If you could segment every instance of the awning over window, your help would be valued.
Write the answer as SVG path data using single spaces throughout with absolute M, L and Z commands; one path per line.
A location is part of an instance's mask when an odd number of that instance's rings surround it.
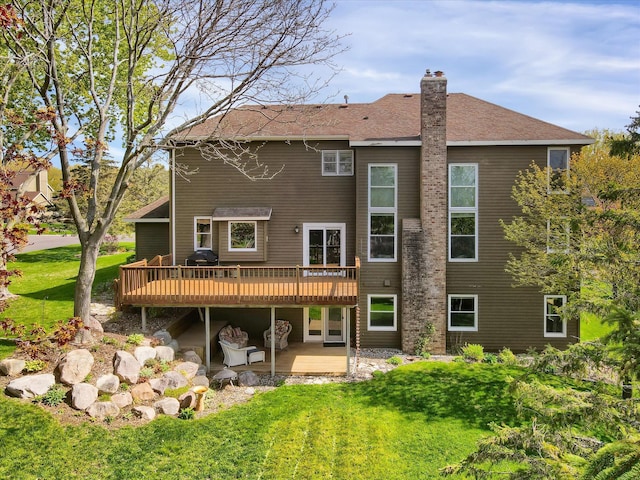
M 266 221 L 270 220 L 272 209 L 271 207 L 219 207 L 214 209 L 212 216 L 213 221 L 244 221 L 242 220 Z

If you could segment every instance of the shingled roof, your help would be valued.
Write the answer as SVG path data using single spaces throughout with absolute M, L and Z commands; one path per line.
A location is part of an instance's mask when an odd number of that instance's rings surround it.
M 389 94 L 371 103 L 261 106 L 251 105 L 232 110 L 224 116 L 218 116 L 175 137 L 179 141 L 188 141 L 218 138 L 241 140 L 297 140 L 344 139 L 355 145 L 420 144 L 420 94 Z M 571 144 L 588 144 L 594 142 L 591 138 L 581 134 L 502 107 L 462 93 L 454 93 L 447 96 L 447 145 L 474 145 Z
M 170 210 L 169 205 L 169 196 L 163 196 L 150 204 L 143 207 L 127 216 L 124 220 L 130 222 L 159 222 L 168 222 Z

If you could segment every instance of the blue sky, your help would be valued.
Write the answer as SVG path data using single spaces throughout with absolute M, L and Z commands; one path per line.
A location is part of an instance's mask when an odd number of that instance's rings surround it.
M 419 92 L 419 82 L 426 69 L 443 71 L 448 80 L 448 91 L 465 93 L 543 120 L 581 132 L 598 127 L 622 132 L 640 106 L 640 1 L 581 1 L 566 2 L 451 0 L 337 0 L 328 27 L 349 35 L 344 41 L 349 50 L 334 59 L 343 70 L 332 80 L 326 93 L 335 95 L 333 102 L 341 102 L 346 93 L 350 103 L 373 101 L 387 93 Z

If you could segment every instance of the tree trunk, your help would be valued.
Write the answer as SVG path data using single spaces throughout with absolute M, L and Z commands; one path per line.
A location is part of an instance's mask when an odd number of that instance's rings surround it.
M 86 320 L 90 317 L 91 311 L 91 293 L 96 271 L 96 264 L 99 252 L 100 244 L 100 236 L 93 234 L 86 241 L 82 243 L 80 265 L 75 288 L 74 305 L 74 316 Z
M 628 376 L 625 375 L 622 379 L 622 399 L 631 399 L 633 394 L 633 390 L 632 379 Z

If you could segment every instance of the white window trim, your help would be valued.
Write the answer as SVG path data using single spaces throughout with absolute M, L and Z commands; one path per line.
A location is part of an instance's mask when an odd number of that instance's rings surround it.
M 547 253 L 569 253 L 570 247 L 570 232 L 569 217 L 563 216 L 558 219 L 564 224 L 565 230 L 566 240 L 564 249 L 558 250 L 553 249 L 550 245 L 551 239 L 551 227 L 552 223 L 550 218 L 547 221 L 547 247 L 546 249 Z
M 568 193 L 568 189 L 552 190 L 551 187 L 551 180 L 550 176 L 552 170 L 550 164 L 550 154 L 552 150 L 562 150 L 566 151 L 567 161 L 567 180 L 569 180 L 571 170 L 570 166 L 571 154 L 570 147 L 547 147 L 547 193 Z
M 447 323 L 448 331 L 457 331 L 478 332 L 478 294 L 449 294 L 447 301 Z M 452 326 L 451 315 L 452 314 L 451 307 L 451 300 L 454 298 L 472 298 L 474 301 L 474 326 L 468 327 Z
M 449 207 L 448 218 L 448 261 L 460 263 L 478 262 L 479 242 L 479 237 L 478 232 L 479 228 L 478 193 L 479 189 L 478 180 L 478 164 L 474 163 L 457 163 L 453 164 L 449 164 L 448 173 L 448 203 Z M 452 213 L 471 213 L 475 214 L 474 249 L 474 258 L 456 258 L 452 257 L 451 224 Z M 451 171 L 453 167 L 458 167 L 460 166 L 467 166 L 474 167 L 475 201 L 474 199 L 475 207 L 451 207 L 451 193 L 452 189 L 451 180 Z
M 212 250 L 213 246 L 213 222 L 211 216 L 194 216 L 193 238 L 194 246 L 194 251 L 201 250 Z M 207 220 L 210 226 L 208 234 L 210 238 L 210 247 L 200 247 L 198 244 L 198 235 L 206 235 L 197 231 L 197 227 L 198 221 Z
M 397 313 L 398 308 L 397 295 L 395 294 L 367 294 L 367 331 L 397 331 Z M 393 327 L 387 327 L 371 326 L 371 298 L 392 298 L 394 303 L 393 318 Z
M 397 202 L 398 188 L 398 171 L 397 164 L 385 163 L 372 163 L 368 165 L 367 193 L 368 197 L 367 202 L 368 207 L 367 244 L 368 261 L 374 263 L 388 263 L 397 262 L 398 226 Z M 393 214 L 394 218 L 394 249 L 392 258 L 373 258 L 371 254 L 371 220 L 372 214 Z M 394 186 L 394 207 L 371 207 L 371 169 L 374 167 L 392 167 L 394 170 L 395 185 Z
M 340 230 L 341 239 L 340 252 L 340 266 L 346 266 L 346 223 L 303 223 L 303 266 L 310 266 L 309 251 L 309 231 L 311 230 L 324 229 L 322 230 L 333 229 Z
M 321 164 L 322 171 L 322 176 L 353 176 L 354 172 L 354 156 L 352 150 L 322 150 L 322 166 Z M 345 173 L 341 173 L 340 166 L 340 153 L 349 153 L 351 157 L 351 166 L 350 171 Z M 335 154 L 336 159 L 335 166 L 335 172 L 326 172 L 325 167 L 325 153 L 331 153 Z
M 257 222 L 249 220 L 229 220 L 227 229 L 228 245 L 228 252 L 257 252 L 258 235 Z M 231 241 L 231 225 L 234 223 L 242 223 L 253 224 L 254 228 L 255 247 L 251 248 L 233 248 Z
M 563 307 L 566 305 L 567 301 L 566 295 L 544 295 L 543 314 L 543 321 L 544 337 L 549 338 L 567 338 L 567 324 L 566 320 L 561 318 L 562 322 L 563 330 L 562 332 L 547 332 L 547 328 L 546 323 L 548 314 L 547 309 L 547 300 L 550 298 L 562 298 L 563 302 Z M 554 314 L 551 315 L 556 315 L 560 317 L 560 315 Z

